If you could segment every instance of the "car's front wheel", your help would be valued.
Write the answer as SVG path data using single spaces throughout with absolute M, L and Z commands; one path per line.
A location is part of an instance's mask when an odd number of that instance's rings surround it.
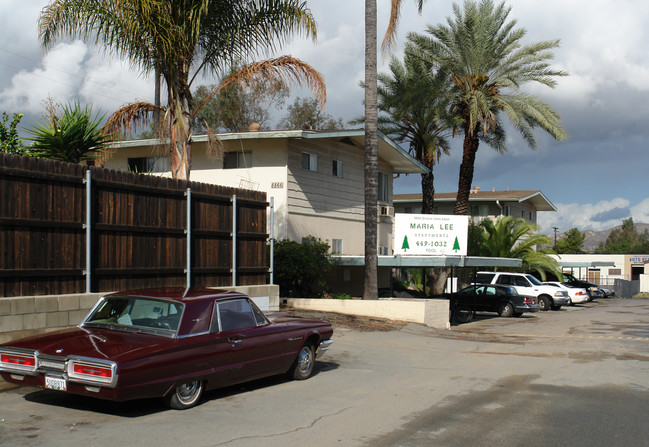
M 510 317 L 514 315 L 514 308 L 512 304 L 508 302 L 504 303 L 502 303 L 499 309 L 498 313 L 500 317 Z
M 197 404 L 202 394 L 204 387 L 204 383 L 201 381 L 193 381 L 176 387 L 166 398 L 167 405 L 171 408 L 181 410 L 191 408 Z
M 312 343 L 306 343 L 300 350 L 289 373 L 291 377 L 296 380 L 303 380 L 309 378 L 313 371 L 315 363 L 315 349 Z

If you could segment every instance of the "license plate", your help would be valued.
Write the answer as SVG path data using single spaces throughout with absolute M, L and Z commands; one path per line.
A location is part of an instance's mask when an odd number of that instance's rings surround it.
M 67 384 L 66 379 L 48 376 L 46 376 L 45 379 L 45 386 L 46 388 L 60 391 L 66 391 L 67 389 Z

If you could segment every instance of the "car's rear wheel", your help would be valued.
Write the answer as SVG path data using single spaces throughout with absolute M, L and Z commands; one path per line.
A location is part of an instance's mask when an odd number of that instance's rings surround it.
M 191 408 L 197 404 L 203 392 L 204 384 L 202 381 L 194 381 L 189 383 L 178 386 L 167 396 L 166 400 L 169 407 L 181 410 Z
M 315 349 L 312 343 L 307 342 L 300 350 L 289 373 L 292 378 L 296 380 L 303 380 L 309 378 L 313 371 L 315 363 Z
M 500 304 L 500 308 L 498 314 L 502 317 L 510 317 L 514 315 L 514 308 L 512 304 L 508 302 Z
M 540 310 L 543 311 L 548 311 L 550 308 L 552 304 L 551 300 L 547 296 L 541 295 L 543 296 L 539 296 L 539 302 Z
M 474 313 L 472 310 L 465 306 L 458 306 L 453 309 L 451 317 L 453 321 L 457 324 L 469 323 L 473 319 Z

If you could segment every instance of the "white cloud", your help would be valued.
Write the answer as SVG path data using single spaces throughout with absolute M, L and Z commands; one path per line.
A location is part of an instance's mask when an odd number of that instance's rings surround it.
M 560 232 L 564 232 L 574 227 L 576 227 L 582 231 L 588 229 L 596 231 L 607 229 L 621 224 L 622 220 L 629 217 L 631 211 L 629 207 L 630 203 L 628 199 L 616 198 L 612 200 L 606 200 L 600 201 L 594 204 L 590 203 L 583 203 L 555 204 L 558 212 L 542 212 L 538 214 L 538 223 L 543 233 L 551 233 L 553 227 L 558 227 Z M 649 212 L 649 198 L 645 207 Z
M 70 44 L 57 44 L 43 59 L 41 66 L 30 71 L 20 71 L 11 78 L 11 85 L 0 93 L 0 108 L 11 110 L 18 110 L 29 113 L 40 113 L 43 109 L 42 102 L 49 96 L 53 97 L 57 102 L 67 102 L 76 98 L 79 85 L 83 78 L 83 62 L 87 53 L 87 48 L 82 42 L 78 41 Z

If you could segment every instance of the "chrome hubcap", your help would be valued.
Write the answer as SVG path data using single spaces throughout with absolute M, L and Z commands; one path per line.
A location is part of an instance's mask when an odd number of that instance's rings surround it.
M 304 347 L 300 352 L 298 360 L 298 368 L 300 372 L 305 373 L 309 371 L 311 367 L 312 359 L 312 353 L 310 349 Z

